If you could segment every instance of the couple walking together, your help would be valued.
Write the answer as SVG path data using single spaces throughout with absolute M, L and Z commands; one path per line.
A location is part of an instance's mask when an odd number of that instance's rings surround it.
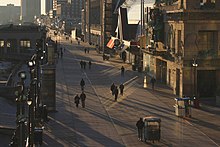
M 117 86 L 113 83 L 111 86 L 110 90 L 111 90 L 112 95 L 116 96 L 115 97 L 115 101 L 117 101 L 118 95 L 119 93 L 118 86 Z M 120 90 L 120 94 L 123 95 L 124 88 L 124 84 L 122 82 L 119 87 Z
M 76 95 L 74 100 L 75 100 L 76 107 L 78 108 L 80 101 L 81 99 L 82 107 L 85 108 L 85 104 L 86 94 L 84 92 L 85 80 L 84 82 L 83 77 L 80 82 L 81 89 L 82 91 L 79 97 L 78 93 L 77 95 Z

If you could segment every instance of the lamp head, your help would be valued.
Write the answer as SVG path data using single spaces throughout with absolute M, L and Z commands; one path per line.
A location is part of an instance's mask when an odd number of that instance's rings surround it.
M 22 80 L 26 79 L 26 75 L 25 71 L 20 71 L 18 74 L 18 75 Z
M 27 104 L 30 106 L 32 103 L 32 99 L 30 98 L 27 99 Z
M 28 66 L 31 67 L 35 66 L 35 62 L 36 61 L 32 60 L 28 62 Z

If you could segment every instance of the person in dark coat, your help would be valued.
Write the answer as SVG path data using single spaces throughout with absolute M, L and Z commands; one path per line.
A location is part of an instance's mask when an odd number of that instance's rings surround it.
M 78 94 L 76 95 L 74 100 L 75 100 L 76 107 L 78 108 L 79 102 L 80 102 L 80 98 Z
M 58 56 L 58 59 L 60 54 L 58 50 L 57 52 L 57 58 Z
M 83 67 L 83 61 L 81 59 L 80 64 L 82 70 Z
M 84 82 L 83 77 L 80 82 L 81 90 L 84 91 L 85 81 Z
M 87 48 L 84 49 L 85 55 L 87 51 Z
M 80 96 L 81 101 L 83 109 L 84 107 L 85 109 L 85 102 L 86 96 L 84 92 L 82 92 Z
M 154 90 L 154 87 L 156 80 L 153 76 L 150 81 L 150 82 L 152 85 L 152 90 Z
M 112 93 L 113 96 L 114 94 L 115 84 L 113 82 L 110 88 L 110 89 Z
M 117 101 L 119 90 L 118 92 L 118 88 L 119 87 L 115 86 L 114 93 L 115 97 L 115 101 Z
M 142 140 L 143 138 L 143 133 L 144 123 L 142 118 L 141 118 L 137 121 L 136 126 L 138 130 L 138 140 Z
M 124 73 L 125 69 L 122 65 L 121 70 L 121 76 L 124 76 Z
M 123 97 L 124 84 L 122 82 L 119 87 L 120 91 L 120 93 Z
M 89 64 L 89 69 L 91 69 L 91 66 L 92 64 L 90 60 L 88 64 Z
M 87 50 L 88 55 L 90 50 L 88 47 Z
M 61 48 L 61 58 L 63 58 L 63 50 Z
M 86 61 L 83 61 L 83 68 L 86 69 Z

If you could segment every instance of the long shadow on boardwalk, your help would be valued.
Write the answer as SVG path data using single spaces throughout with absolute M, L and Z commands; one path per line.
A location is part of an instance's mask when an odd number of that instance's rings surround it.
M 62 141 L 64 141 L 68 144 L 69 141 L 68 138 L 63 137 L 58 133 L 60 132 L 55 129 L 60 128 L 58 129 L 63 131 L 62 132 L 70 132 L 72 133 L 72 136 L 76 136 L 73 138 L 78 138 L 73 142 L 79 146 L 89 146 L 84 143 L 83 143 L 85 139 L 84 138 L 85 136 L 93 140 L 99 144 L 100 144 L 106 147 L 110 146 L 119 147 L 123 147 L 125 146 L 105 136 L 99 132 L 91 128 L 89 124 L 77 118 L 77 115 L 75 115 L 69 112 L 68 112 L 64 114 L 61 114 L 66 116 L 68 115 L 73 117 L 75 123 L 80 124 L 80 128 L 69 127 L 70 124 L 68 122 L 64 122 L 61 118 L 59 121 L 56 117 L 57 116 L 52 116 L 51 118 L 53 122 L 53 126 L 54 125 L 57 127 L 53 129 L 59 134 L 55 134 L 55 136 L 61 136 Z M 60 137 L 56 137 L 58 138 Z

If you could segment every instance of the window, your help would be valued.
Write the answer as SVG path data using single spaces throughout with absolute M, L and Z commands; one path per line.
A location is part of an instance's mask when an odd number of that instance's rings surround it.
M 20 47 L 23 48 L 30 48 L 30 40 L 21 40 L 20 43 Z
M 2 55 L 4 52 L 4 40 L 0 40 L 0 54 Z
M 7 53 L 16 53 L 17 52 L 16 49 L 17 48 L 16 43 L 16 39 L 9 39 L 6 41 Z
M 27 53 L 30 52 L 26 49 L 29 49 L 31 47 L 31 43 L 30 40 L 20 40 L 20 52 L 23 53 Z
M 178 41 L 177 39 L 178 43 L 178 47 L 177 54 L 180 56 L 182 56 L 182 39 L 181 38 L 182 34 L 181 30 L 178 30 L 178 39 L 177 37 Z
M 199 43 L 198 41 L 199 50 L 217 50 L 218 36 L 218 32 L 216 31 L 199 31 Z
M 0 40 L 0 48 L 4 48 L 4 40 Z
M 10 48 L 11 46 L 11 42 L 7 41 L 7 45 L 6 43 L 7 48 Z

